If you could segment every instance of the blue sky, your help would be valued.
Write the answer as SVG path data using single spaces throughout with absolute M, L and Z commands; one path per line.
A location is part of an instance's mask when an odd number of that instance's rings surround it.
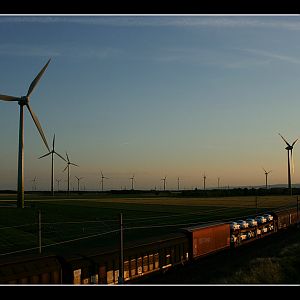
M 264 173 L 262 167 L 272 171 L 269 176 L 269 184 L 287 183 L 287 152 L 278 132 L 292 142 L 300 136 L 299 118 L 300 104 L 300 18 L 296 16 L 232 16 L 228 15 L 212 16 L 52 16 L 2 16 L 0 18 L 0 66 L 0 93 L 18 96 L 25 95 L 31 82 L 50 57 L 51 62 L 31 97 L 31 106 L 41 123 L 49 144 L 56 133 L 56 150 L 63 155 L 67 151 L 72 161 L 81 167 L 71 169 L 71 181 L 76 189 L 77 182 L 74 176 L 83 177 L 82 184 L 88 189 L 99 189 L 100 170 L 110 179 L 105 181 L 105 189 L 131 187 L 130 177 L 134 174 L 136 179 L 135 188 L 162 188 L 164 183 L 160 179 L 167 175 L 167 188 L 177 189 L 177 176 L 181 178 L 181 188 L 202 188 L 204 172 L 207 176 L 206 187 L 215 187 L 219 176 L 221 186 L 252 185 L 264 184 Z M 17 181 L 17 163 L 19 108 L 17 104 L 0 101 L 1 150 L 0 165 L 0 189 L 15 189 Z M 36 158 L 46 153 L 46 149 L 29 114 L 25 110 L 25 188 L 30 190 L 32 186 L 31 180 L 36 176 L 38 189 L 50 189 L 50 156 L 41 160 Z M 300 145 L 296 144 L 294 149 L 295 167 L 293 183 L 299 183 Z M 65 180 L 64 163 L 57 158 L 55 162 L 55 177 Z M 65 189 L 66 183 L 62 181 L 60 187 Z

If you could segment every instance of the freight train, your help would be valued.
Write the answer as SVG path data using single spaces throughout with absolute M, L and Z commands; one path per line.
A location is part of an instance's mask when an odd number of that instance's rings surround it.
M 140 277 L 167 270 L 175 266 L 190 263 L 197 259 L 223 250 L 237 247 L 272 234 L 299 223 L 298 211 L 295 208 L 269 212 L 268 218 L 252 217 L 258 223 L 248 220 L 247 225 L 236 222 L 214 223 L 184 228 L 175 233 L 135 246 L 123 248 L 123 277 L 120 276 L 120 249 L 99 253 L 96 249 L 92 252 L 79 254 L 65 255 L 32 256 L 26 259 L 13 259 L 0 263 L 0 284 L 93 284 L 108 285 L 122 283 L 128 283 Z

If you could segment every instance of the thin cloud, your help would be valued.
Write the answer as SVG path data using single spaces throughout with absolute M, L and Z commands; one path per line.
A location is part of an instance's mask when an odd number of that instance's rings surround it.
M 19 56 L 28 56 L 41 57 L 39 56 L 45 57 L 43 56 L 52 57 L 56 57 L 61 55 L 61 53 L 57 51 L 53 50 L 49 50 L 49 47 L 45 46 L 31 45 L 20 44 L 8 43 L 6 44 L 1 44 L 0 47 L 0 55 Z
M 245 50 L 243 49 L 209 49 L 193 47 L 189 48 L 180 47 L 178 48 L 164 48 L 160 50 L 159 54 L 158 54 L 152 58 L 155 61 L 166 63 L 190 63 L 209 66 L 215 67 L 232 68 L 246 68 L 256 66 L 264 65 L 270 62 L 270 59 L 260 59 L 256 57 L 258 56 L 253 57 L 236 55 L 237 51 Z
M 267 58 L 279 60 L 287 62 L 294 64 L 300 64 L 300 59 L 293 57 L 285 55 L 275 53 L 263 50 L 255 49 L 241 49 L 244 51 L 257 55 L 267 57 Z
M 113 56 L 114 57 L 119 56 L 122 52 L 120 49 L 107 47 L 99 48 L 91 48 L 87 47 L 83 48 L 79 48 L 68 46 L 61 46 L 51 49 L 51 46 L 47 45 L 29 45 L 17 43 L 8 43 L 0 45 L 0 55 L 5 56 L 17 56 L 44 57 L 53 57 L 64 56 L 76 58 L 87 58 L 106 59 Z
M 0 22 L 5 23 L 26 23 L 68 23 L 94 25 L 131 27 L 132 26 L 147 26 L 156 27 L 160 26 L 185 27 L 238 27 L 269 28 L 295 30 L 300 30 L 300 18 L 297 16 L 274 16 L 270 15 L 260 16 L 224 16 L 196 15 L 192 16 L 180 15 L 175 16 L 171 15 L 160 16 L 150 15 L 117 16 L 111 15 L 70 15 L 58 16 L 54 15 L 38 16 L 34 16 L 30 15 L 26 16 L 8 16 L 2 15 L 0 18 Z

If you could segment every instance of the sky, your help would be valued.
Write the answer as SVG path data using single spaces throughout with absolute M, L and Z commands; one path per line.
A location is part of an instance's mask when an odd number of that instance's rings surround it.
M 76 177 L 83 177 L 80 188 L 88 190 L 99 190 L 101 174 L 109 178 L 104 181 L 104 190 L 131 188 L 131 177 L 135 175 L 134 189 L 162 189 L 165 175 L 167 189 L 177 189 L 177 178 L 180 177 L 180 189 L 203 188 L 203 175 L 206 174 L 206 188 L 216 187 L 220 177 L 220 186 L 248 186 L 265 185 L 265 175 L 263 169 L 272 170 L 268 177 L 268 184 L 287 183 L 287 153 L 285 144 L 278 134 L 280 133 L 291 143 L 300 137 L 300 16 L 293 15 L 67 15 L 0 15 L 0 94 L 19 96 L 26 95 L 31 82 L 51 57 L 51 62 L 31 96 L 30 103 L 32 109 L 38 117 L 49 144 L 56 134 L 56 151 L 64 156 L 67 151 L 71 161 L 80 166 L 71 168 L 71 187 L 77 189 Z M 0 189 L 17 189 L 19 105 L 15 102 L 0 101 Z M 37 190 L 50 190 L 51 157 L 39 159 L 47 150 L 28 111 L 25 109 L 24 134 L 25 141 L 24 150 L 25 190 L 32 190 L 35 176 Z M 55 156 L 55 179 L 61 179 L 60 189 L 66 189 L 67 172 L 63 172 L 66 163 Z M 300 142 L 294 146 L 295 172 L 292 179 L 292 183 L 300 183 Z

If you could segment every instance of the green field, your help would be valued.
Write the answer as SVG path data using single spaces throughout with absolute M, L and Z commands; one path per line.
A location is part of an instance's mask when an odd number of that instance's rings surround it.
M 250 215 L 254 216 L 263 212 L 285 206 L 296 206 L 297 196 L 239 197 L 209 198 L 190 198 L 153 196 L 145 195 L 77 194 L 66 196 L 64 193 L 53 198 L 42 194 L 31 194 L 25 195 L 25 209 L 16 208 L 16 195 L 6 194 L 0 194 L 0 259 L 16 255 L 21 255 L 29 253 L 38 253 L 38 211 L 41 211 L 42 229 L 42 253 L 59 253 L 70 252 L 77 253 L 83 249 L 118 247 L 119 243 L 120 213 L 122 213 L 124 228 L 124 240 L 125 246 L 131 243 L 177 231 L 181 228 L 203 223 L 220 221 L 221 222 L 243 218 Z

